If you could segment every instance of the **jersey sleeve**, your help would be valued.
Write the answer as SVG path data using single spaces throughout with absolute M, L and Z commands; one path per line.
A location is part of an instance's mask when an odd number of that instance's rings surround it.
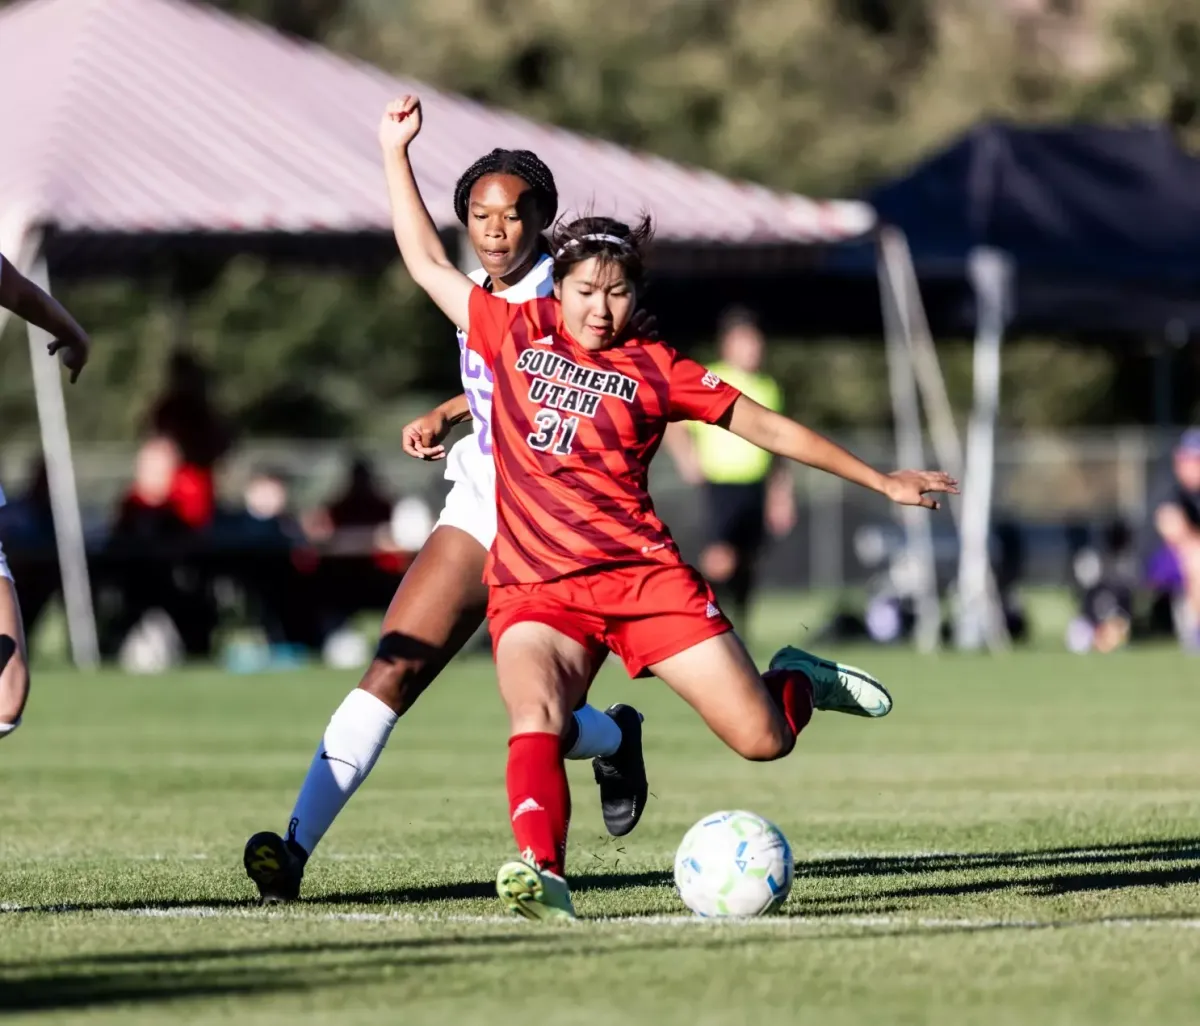
M 494 295 L 477 285 L 472 290 L 469 301 L 469 330 L 467 334 L 467 346 L 480 355 L 488 366 L 492 366 L 509 332 L 514 319 L 519 315 L 520 305 L 508 303 L 504 298 Z
M 690 420 L 714 423 L 724 415 L 742 393 L 737 389 L 697 362 L 675 353 L 669 371 L 669 385 L 668 416 L 671 421 Z

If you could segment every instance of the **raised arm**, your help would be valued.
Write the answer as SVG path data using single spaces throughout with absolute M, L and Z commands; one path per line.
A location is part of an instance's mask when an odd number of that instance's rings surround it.
M 60 352 L 63 365 L 71 372 L 70 381 L 76 380 L 87 361 L 91 344 L 88 336 L 67 310 L 51 296 L 23 275 L 0 255 L 0 305 L 53 336 L 53 340 L 48 346 L 48 352 L 52 356 Z
M 449 258 L 418 189 L 409 158 L 409 146 L 420 130 L 422 115 L 420 101 L 416 96 L 406 96 L 389 104 L 381 120 L 379 132 L 391 205 L 394 234 L 403 260 L 412 278 L 456 325 L 465 331 L 469 330 L 469 300 L 474 284 Z
M 886 474 L 876 470 L 822 435 L 741 395 L 735 401 L 719 424 L 755 445 L 777 455 L 827 472 L 885 495 L 894 502 L 937 509 L 940 504 L 927 493 L 958 494 L 957 482 L 944 472 L 907 470 Z

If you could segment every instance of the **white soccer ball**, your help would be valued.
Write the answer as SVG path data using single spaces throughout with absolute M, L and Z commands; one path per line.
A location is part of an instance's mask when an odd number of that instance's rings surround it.
M 767 914 L 779 908 L 787 898 L 793 881 L 794 865 L 790 844 L 775 824 L 753 813 L 739 810 L 715 812 L 698 821 L 685 835 L 676 854 L 674 873 L 677 889 L 686 906 L 701 917 L 749 917 Z

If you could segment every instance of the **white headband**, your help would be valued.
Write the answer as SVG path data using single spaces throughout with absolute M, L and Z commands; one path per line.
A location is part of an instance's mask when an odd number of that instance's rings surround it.
M 602 242 L 612 244 L 623 248 L 628 246 L 628 240 L 611 234 L 589 234 L 576 239 L 569 240 L 565 245 L 561 247 L 555 255 L 556 259 L 564 255 L 567 250 L 572 244 L 585 242 Z

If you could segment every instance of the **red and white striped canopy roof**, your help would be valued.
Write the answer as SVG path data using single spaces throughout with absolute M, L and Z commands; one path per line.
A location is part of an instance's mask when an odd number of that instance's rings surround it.
M 861 235 L 875 224 L 872 209 L 859 202 L 819 202 L 742 183 L 526 120 L 291 40 L 259 24 L 181 0 L 29 0 L 0 12 L 0 221 L 106 233 L 384 231 L 390 224 L 375 128 L 387 99 L 414 91 L 423 97 L 426 124 L 412 154 L 423 192 L 439 225 L 456 225 L 451 202 L 454 182 L 465 167 L 495 146 L 533 149 L 553 168 L 560 189 L 560 209 L 622 214 L 653 213 L 662 240 L 748 244 L 826 242 Z

